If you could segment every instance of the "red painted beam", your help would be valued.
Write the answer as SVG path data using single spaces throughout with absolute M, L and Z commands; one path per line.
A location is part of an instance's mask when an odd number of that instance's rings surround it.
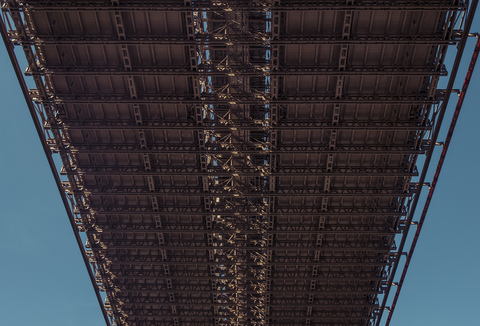
M 420 233 L 434 193 L 436 186 L 451 140 L 461 109 L 463 105 L 464 101 L 480 51 L 480 38 L 477 38 L 477 42 L 469 66 L 456 107 L 446 138 L 432 182 L 429 191 L 415 235 L 408 254 L 406 262 L 399 282 L 397 288 L 389 313 L 385 326 L 389 326 L 398 298 L 406 276 L 407 271 L 417 243 L 418 239 Z

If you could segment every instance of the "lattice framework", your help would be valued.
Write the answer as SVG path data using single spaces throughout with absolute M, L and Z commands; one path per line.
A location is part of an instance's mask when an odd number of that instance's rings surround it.
M 463 1 L 323 1 L 316 3 L 301 1 L 75 1 L 10 1 L 2 1 L 12 43 L 22 46 L 28 61 L 27 75 L 33 78 L 36 88 L 29 91 L 44 127 L 45 142 L 62 160 L 63 185 L 78 227 L 87 236 L 86 248 L 98 288 L 106 293 L 104 307 L 115 325 L 369 325 L 378 321 L 379 299 L 384 292 L 389 274 L 401 253 L 396 251 L 395 238 L 403 236 L 410 204 L 421 186 L 411 181 L 417 174 L 417 157 L 426 153 L 437 113 L 445 94 L 437 89 L 439 77 L 447 75 L 444 61 L 447 47 L 461 40 L 458 20 L 468 7 Z

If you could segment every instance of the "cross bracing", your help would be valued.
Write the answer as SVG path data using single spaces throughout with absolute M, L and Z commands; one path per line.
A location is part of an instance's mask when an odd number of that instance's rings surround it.
M 416 1 L 333 0 L 329 1 L 263 0 L 238 1 L 194 0 L 139 1 L 29 1 L 3 0 L 3 36 L 23 49 L 28 64 L 25 74 L 34 80 L 35 88 L 25 92 L 35 117 L 45 149 L 59 156 L 63 165 L 56 177 L 74 227 L 88 238 L 82 249 L 95 290 L 107 293 L 102 305 L 107 323 L 118 326 L 163 325 L 378 325 L 395 270 L 399 264 L 417 198 L 422 190 L 424 170 L 419 156 L 430 158 L 445 101 L 453 89 L 439 90 L 436 85 L 449 69 L 443 64 L 448 46 L 463 48 L 475 6 L 460 0 Z

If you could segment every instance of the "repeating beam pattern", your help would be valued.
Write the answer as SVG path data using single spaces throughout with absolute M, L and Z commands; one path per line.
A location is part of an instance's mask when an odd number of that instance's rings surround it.
M 259 326 L 378 325 L 383 307 L 379 302 L 391 286 L 388 282 L 402 255 L 394 242 L 407 237 L 411 204 L 423 186 L 414 181 L 424 167 L 417 168 L 420 155 L 431 155 L 432 131 L 438 127 L 437 116 L 447 92 L 436 88 L 441 77 L 448 75 L 444 62 L 447 48 L 464 39 L 462 18 L 469 4 L 459 0 L 417 1 L 334 0 L 322 1 L 276 0 L 54 1 L 2 0 L 9 41 L 23 49 L 28 65 L 25 74 L 35 82 L 28 95 L 42 125 L 45 146 L 60 157 L 62 185 L 76 226 L 86 237 L 86 257 L 91 265 L 96 288 L 106 293 L 103 308 L 114 326 L 171 325 Z

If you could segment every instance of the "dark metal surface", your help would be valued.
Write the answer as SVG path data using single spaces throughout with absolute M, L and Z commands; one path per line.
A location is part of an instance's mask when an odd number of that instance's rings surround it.
M 164 325 L 261 325 L 379 325 L 400 260 L 451 89 L 459 58 L 454 65 L 447 90 L 437 90 L 439 78 L 446 75 L 445 54 L 450 45 L 458 44 L 460 58 L 477 1 L 469 7 L 462 1 L 213 1 L 28 1 L 4 0 L 2 33 L 47 156 L 100 302 L 99 290 L 107 293 L 105 303 L 101 303 L 107 322 L 117 326 Z M 36 85 L 28 92 L 15 58 L 12 43 L 22 48 L 28 63 L 26 74 Z M 51 154 L 58 155 L 63 165 L 57 172 Z M 84 232 L 88 241 L 82 246 L 78 231 Z M 417 168 L 417 159 L 424 154 L 426 163 Z

